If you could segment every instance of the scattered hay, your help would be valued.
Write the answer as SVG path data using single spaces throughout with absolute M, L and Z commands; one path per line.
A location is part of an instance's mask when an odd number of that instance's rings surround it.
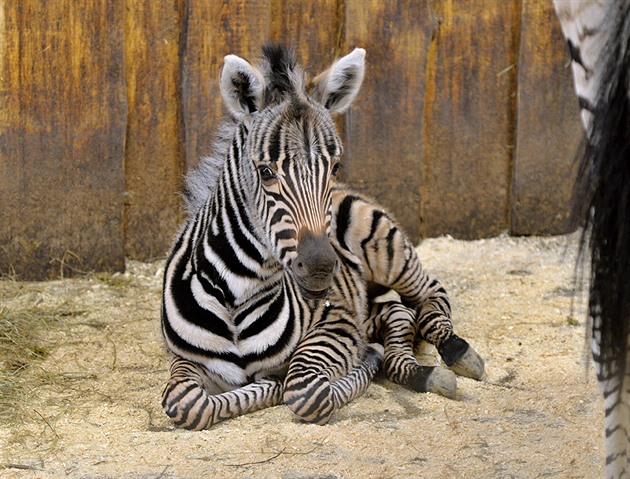
M 19 408 L 19 399 L 23 390 L 22 384 L 20 380 L 20 373 L 30 366 L 34 361 L 42 360 L 48 357 L 55 345 L 50 337 L 53 330 L 59 330 L 63 325 L 65 317 L 81 315 L 84 312 L 68 310 L 64 308 L 52 310 L 43 310 L 36 307 L 31 309 L 15 310 L 0 306 L 0 421 L 9 421 L 13 420 Z
M 133 285 L 134 282 L 132 278 L 126 276 L 119 273 L 94 273 L 93 275 L 96 279 L 105 284 L 111 287 L 116 288 L 125 288 Z

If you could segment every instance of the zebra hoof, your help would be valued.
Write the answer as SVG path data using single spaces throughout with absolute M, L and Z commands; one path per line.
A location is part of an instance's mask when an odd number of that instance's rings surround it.
M 451 399 L 455 397 L 457 383 L 455 374 L 449 369 L 437 366 L 427 379 L 427 391 L 438 394 Z
M 384 352 L 383 346 L 377 343 L 370 343 L 366 349 L 365 355 L 364 362 L 368 367 L 371 370 L 375 372 L 379 369 L 383 358 Z
M 484 361 L 478 353 L 469 345 L 468 348 L 462 356 L 453 364 L 450 367 L 455 374 L 477 380 L 480 380 L 484 374 L 485 366 Z
M 411 376 L 406 385 L 413 390 L 419 392 L 430 392 L 441 395 L 448 398 L 454 398 L 456 393 L 457 383 L 455 374 L 449 369 L 439 366 L 434 367 L 420 366 L 416 370 Z
M 478 380 L 484 375 L 484 361 L 474 349 L 470 346 L 468 342 L 453 334 L 451 337 L 438 346 L 438 351 L 448 367 L 458 375 L 471 378 Z

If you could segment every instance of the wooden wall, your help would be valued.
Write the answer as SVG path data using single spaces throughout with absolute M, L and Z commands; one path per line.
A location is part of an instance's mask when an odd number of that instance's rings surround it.
M 295 45 L 304 65 L 315 74 L 357 45 L 367 49 L 367 72 L 363 90 L 352 109 L 338 122 L 346 145 L 344 179 L 373 195 L 393 211 L 413 239 L 446 234 L 468 239 L 486 237 L 505 231 L 515 234 L 554 234 L 570 231 L 575 225 L 569 207 L 575 174 L 572 162 L 581 134 L 565 48 L 551 3 L 532 0 L 318 0 L 306 2 L 285 0 L 158 0 L 86 0 L 77 3 L 60 0 L 0 1 L 0 271 L 26 279 L 40 279 L 89 270 L 122 270 L 125 258 L 148 259 L 164 256 L 181 219 L 179 194 L 182 174 L 212 147 L 213 132 L 222 112 L 217 80 L 224 54 L 234 53 L 255 61 L 262 43 L 271 40 Z

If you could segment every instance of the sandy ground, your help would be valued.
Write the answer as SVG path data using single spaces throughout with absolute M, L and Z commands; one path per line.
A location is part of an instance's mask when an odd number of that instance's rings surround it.
M 603 406 L 587 356 L 583 299 L 578 297 L 572 314 L 573 269 L 577 235 L 546 238 L 499 238 L 470 242 L 442 238 L 425 241 L 419 249 L 425 267 L 448 287 L 454 307 L 454 321 L 457 332 L 471 342 L 486 361 L 487 378 L 482 382 L 459 378 L 457 399 L 450 400 L 430 394 L 413 393 L 383 380 L 376 381 L 364 395 L 342 409 L 328 426 L 301 424 L 283 405 L 222 423 L 205 432 L 175 430 L 161 410 L 159 398 L 167 373 L 159 330 L 159 298 L 163 263 L 130 263 L 125 275 L 95 276 L 41 283 L 0 282 L 0 304 L 12 312 L 28 308 L 54 312 L 57 321 L 46 330 L 42 340 L 49 351 L 46 358 L 33 362 L 17 374 L 11 406 L 0 419 L 0 478 L 282 478 L 286 479 L 327 478 L 591 478 L 603 476 Z

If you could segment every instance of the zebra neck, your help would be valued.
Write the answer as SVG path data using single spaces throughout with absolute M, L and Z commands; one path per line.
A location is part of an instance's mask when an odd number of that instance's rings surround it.
M 234 158 L 229 157 L 216 189 L 197 216 L 196 221 L 200 234 L 195 236 L 199 238 L 195 252 L 195 269 L 210 281 L 218 289 L 222 291 L 226 301 L 235 304 L 255 294 L 264 285 L 274 281 L 274 275 L 281 281 L 282 273 L 282 266 L 272 255 L 270 250 L 259 235 L 257 220 L 252 217 L 249 201 L 250 194 L 243 185 L 243 179 Z M 234 153 L 233 147 L 230 153 Z
M 209 210 L 207 216 L 208 220 L 204 234 L 205 242 L 214 249 L 223 257 L 234 256 L 227 261 L 231 269 L 237 263 L 253 272 L 250 276 L 258 277 L 270 269 L 279 269 L 281 264 L 273 258 L 270 250 L 258 234 L 256 220 L 250 213 L 249 209 L 244 202 L 243 192 L 235 190 L 232 184 L 228 189 L 222 181 L 214 197 L 208 204 Z

